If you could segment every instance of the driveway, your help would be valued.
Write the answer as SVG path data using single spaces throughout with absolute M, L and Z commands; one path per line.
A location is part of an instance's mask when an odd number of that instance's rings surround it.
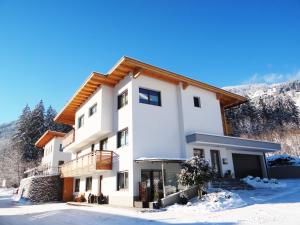
M 93 207 L 79 206 L 71 206 L 64 203 L 52 203 L 37 205 L 20 205 L 11 203 L 10 195 L 4 195 L 0 196 L 0 225 L 44 225 L 48 224 L 63 225 L 94 225 L 98 224 L 105 225 L 115 225 L 120 224 L 124 225 L 145 224 L 157 225 L 172 224 L 207 224 L 205 225 L 216 224 L 228 225 L 237 224 L 286 224 L 293 225 L 300 224 L 300 180 L 289 180 L 287 188 L 270 190 L 236 191 L 247 204 L 245 207 L 214 212 L 198 212 L 192 211 L 176 212 L 168 210 L 156 212 L 141 213 L 135 209 L 117 208 L 106 206 Z

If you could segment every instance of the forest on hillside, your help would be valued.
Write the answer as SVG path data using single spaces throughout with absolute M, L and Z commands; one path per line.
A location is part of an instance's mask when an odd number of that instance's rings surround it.
M 243 137 L 253 139 L 278 142 L 282 144 L 282 151 L 275 154 L 285 153 L 296 156 L 300 156 L 300 151 L 299 147 L 300 141 L 299 135 L 300 131 L 299 126 L 300 125 L 299 110 L 294 100 L 288 94 L 281 94 L 277 95 L 264 95 L 257 98 L 248 99 L 246 103 L 226 110 L 226 117 L 231 127 L 233 136 Z
M 53 120 L 57 113 L 50 105 L 46 111 L 42 100 L 31 110 L 28 105 L 25 106 L 18 120 L 9 124 L 5 124 L 0 127 L 0 179 L 7 179 L 7 186 L 17 186 L 24 175 L 24 171 L 29 168 L 38 166 L 40 164 L 43 153 L 43 149 L 39 149 L 33 144 L 43 135 L 46 130 L 50 130 L 67 132 L 72 128 L 62 124 L 56 124 Z

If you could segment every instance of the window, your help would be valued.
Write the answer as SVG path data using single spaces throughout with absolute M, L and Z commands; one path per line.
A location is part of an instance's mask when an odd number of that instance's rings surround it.
M 74 192 L 79 192 L 80 188 L 80 179 L 75 179 L 75 187 Z
M 58 166 L 62 166 L 60 165 L 64 164 L 64 161 L 60 161 L 62 160 L 58 161 Z
M 100 142 L 100 150 L 107 150 L 108 138 L 106 138 L 102 140 Z
M 95 144 L 92 144 L 91 147 L 91 152 L 94 152 L 95 146 Z
M 128 172 L 126 171 L 122 171 L 124 172 L 118 172 L 117 177 L 117 190 L 126 189 L 128 189 Z
M 200 97 L 196 97 L 192 98 L 194 99 L 194 106 L 200 108 L 201 106 Z
M 89 116 L 91 116 L 97 112 L 97 103 L 94 104 L 94 105 L 89 108 Z
M 126 90 L 118 96 L 118 109 L 122 108 L 123 107 L 128 104 L 128 90 Z
M 59 146 L 59 151 L 62 152 L 63 151 L 63 147 L 61 143 Z
M 126 128 L 122 130 L 117 133 L 117 146 L 118 148 L 124 146 L 128 144 L 128 128 Z
M 194 156 L 198 156 L 200 158 L 204 158 L 204 150 L 202 149 L 193 149 L 193 154 Z
M 139 88 L 139 102 L 141 103 L 148 104 L 152 105 L 161 106 L 161 93 L 157 91 L 150 90 L 142 88 Z
M 78 128 L 81 128 L 84 124 L 84 115 L 81 115 L 78 119 Z
M 87 177 L 86 180 L 86 191 L 91 191 L 92 189 L 92 177 Z

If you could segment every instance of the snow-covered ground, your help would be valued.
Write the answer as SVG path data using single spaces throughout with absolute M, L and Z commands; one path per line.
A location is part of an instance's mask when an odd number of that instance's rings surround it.
M 267 188 L 252 190 L 243 190 L 231 192 L 224 191 L 220 191 L 216 193 L 211 193 L 205 197 L 206 201 L 201 201 L 193 200 L 190 206 L 171 206 L 164 210 L 153 212 L 141 212 L 135 209 L 129 208 L 121 208 L 109 206 L 85 207 L 87 206 L 72 206 L 61 203 L 52 203 L 37 205 L 20 205 L 12 203 L 10 197 L 11 192 L 3 191 L 0 190 L 0 224 L 7 225 L 43 225 L 47 224 L 66 225 L 78 225 L 76 224 L 94 225 L 99 224 L 104 225 L 125 224 L 123 225 L 146 224 L 158 225 L 171 224 L 205 224 L 209 225 L 216 224 L 228 225 L 235 224 L 290 224 L 300 224 L 300 180 L 285 180 L 286 187 L 282 188 Z

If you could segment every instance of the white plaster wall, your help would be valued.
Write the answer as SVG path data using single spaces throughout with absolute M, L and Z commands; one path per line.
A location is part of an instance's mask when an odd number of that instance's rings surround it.
M 67 152 L 60 152 L 60 145 L 62 141 L 62 138 L 60 137 L 55 137 L 47 143 L 44 148 L 45 149 L 52 149 L 52 151 L 48 154 L 44 155 L 42 162 L 42 165 L 49 165 L 50 167 L 51 168 L 47 171 L 51 174 L 57 173 L 58 171 L 58 163 L 59 161 L 63 161 L 66 162 L 71 160 L 71 153 Z
M 95 139 L 105 133 L 108 133 L 112 131 L 112 120 L 113 88 L 103 85 L 98 88 L 92 96 L 76 111 L 75 118 L 75 145 L 89 138 Z M 91 116 L 89 116 L 89 109 L 97 102 L 97 112 Z M 82 115 L 84 115 L 84 125 L 78 129 L 78 118 Z
M 182 157 L 183 153 L 181 149 L 179 124 L 178 119 L 179 117 L 178 112 L 177 89 L 176 85 L 145 76 L 139 76 L 138 78 L 133 80 L 133 107 L 132 111 L 134 120 L 133 121 L 133 141 L 134 153 L 133 151 L 134 158 L 145 157 Z M 161 92 L 161 106 L 156 106 L 147 104 L 139 103 L 139 88 L 144 88 Z
M 221 113 L 219 102 L 216 97 L 216 94 L 212 92 L 193 86 L 189 85 L 186 89 L 181 91 L 182 105 L 184 130 L 185 134 L 191 133 L 197 131 L 203 133 L 214 134 L 219 135 L 223 135 L 223 129 Z M 201 103 L 201 108 L 194 107 L 193 96 L 200 97 Z

